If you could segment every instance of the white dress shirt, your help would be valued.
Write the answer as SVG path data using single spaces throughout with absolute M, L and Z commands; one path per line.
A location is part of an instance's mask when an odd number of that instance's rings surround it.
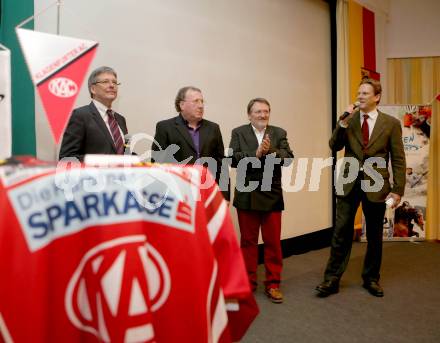
M 109 119 L 108 116 L 107 112 L 108 108 L 105 105 L 98 101 L 94 99 L 92 99 L 92 100 L 98 111 L 104 121 L 111 136 L 113 138 L 108 119 Z M 124 134 L 119 125 L 118 123 L 118 126 L 121 136 L 123 139 L 124 142 Z
M 264 138 L 266 128 L 265 128 L 261 131 L 260 131 L 257 129 L 252 125 L 251 125 L 255 134 L 259 145 L 261 145 L 262 141 Z

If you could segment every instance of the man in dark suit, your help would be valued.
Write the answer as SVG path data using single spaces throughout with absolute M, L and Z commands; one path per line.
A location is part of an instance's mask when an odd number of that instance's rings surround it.
M 175 106 L 176 110 L 179 114 L 172 118 L 158 122 L 156 126 L 156 130 L 152 150 L 153 161 L 161 163 L 174 163 L 191 164 L 198 163 L 202 164 L 207 163 L 208 168 L 215 177 L 226 200 L 229 200 L 229 180 L 228 167 L 227 162 L 223 164 L 224 150 L 224 146 L 219 125 L 203 118 L 204 112 L 204 99 L 201 90 L 192 86 L 188 86 L 180 89 L 177 94 L 175 100 Z
M 358 92 L 359 111 L 355 111 L 352 104 L 347 109 L 348 116 L 338 122 L 329 143 L 331 149 L 337 151 L 345 148 L 345 158 L 350 158 L 356 165 L 354 177 L 348 176 L 352 166 L 345 164 L 336 185 L 337 192 L 336 221 L 331 246 L 330 257 L 324 275 L 324 282 L 317 286 L 318 296 L 325 297 L 339 291 L 339 281 L 348 263 L 353 239 L 354 221 L 357 209 L 361 203 L 366 222 L 366 230 L 368 243 L 362 272 L 363 285 L 373 296 L 381 297 L 385 294 L 379 283 L 382 254 L 383 220 L 386 207 L 386 202 L 394 208 L 398 205 L 404 192 L 405 182 L 405 155 L 402 140 L 402 131 L 400 121 L 377 110 L 381 95 L 381 87 L 380 82 L 372 79 L 366 79 L 361 82 Z M 393 184 L 390 184 L 390 174 L 388 168 L 391 161 L 393 176 Z
M 270 114 L 270 104 L 265 98 L 257 98 L 250 101 L 247 108 L 248 118 L 251 123 L 235 128 L 232 132 L 230 146 L 232 157 L 232 167 L 237 168 L 237 181 L 233 204 L 237 210 L 241 236 L 241 246 L 251 286 L 254 291 L 257 287 L 258 239 L 260 226 L 264 243 L 264 260 L 266 272 L 265 293 L 274 303 L 282 303 L 283 295 L 280 289 L 282 262 L 282 256 L 280 240 L 281 234 L 281 212 L 284 208 L 281 180 L 281 165 L 287 165 L 292 162 L 293 154 L 289 146 L 286 131 L 278 127 L 268 125 Z
M 89 77 L 88 82 L 88 87 L 92 100 L 90 104 L 76 109 L 73 111 L 63 137 L 59 157 L 61 159 L 65 157 L 76 157 L 82 162 L 86 154 L 124 154 L 124 137 L 127 133 L 126 121 L 124 117 L 111 109 L 112 103 L 117 97 L 119 85 L 116 72 L 111 67 L 100 67 L 93 71 Z

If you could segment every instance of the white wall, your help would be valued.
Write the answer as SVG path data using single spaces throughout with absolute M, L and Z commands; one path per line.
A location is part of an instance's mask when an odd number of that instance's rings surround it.
M 286 128 L 291 146 L 297 158 L 329 157 L 328 140 L 331 132 L 330 37 L 329 8 L 323 0 L 146 0 L 142 1 L 128 0 L 72 0 L 63 2 L 61 21 L 61 34 L 99 41 L 100 45 L 91 69 L 101 65 L 114 66 L 122 85 L 114 108 L 126 116 L 130 133 L 143 132 L 153 136 L 156 122 L 175 115 L 173 104 L 177 90 L 184 85 L 193 85 L 202 89 L 206 102 L 205 117 L 220 124 L 225 145 L 229 144 L 231 130 L 235 127 L 247 123 L 246 106 L 250 99 L 259 96 L 266 97 L 272 104 L 271 124 Z M 323 173 L 319 191 L 289 193 L 285 195 L 286 209 L 283 219 L 283 238 L 296 236 L 331 226 L 331 173 L 328 167 Z M 37 148 L 39 158 L 54 159 L 56 155 L 39 102 L 37 101 Z M 52 9 L 36 20 L 36 30 L 55 32 L 56 11 Z M 90 102 L 86 87 L 84 85 L 77 101 L 77 106 Z M 54 0 L 35 0 L 35 12 L 38 12 Z
M 387 58 L 412 57 L 440 56 L 440 1 L 436 0 L 390 0 L 389 17 L 386 34 L 387 34 Z

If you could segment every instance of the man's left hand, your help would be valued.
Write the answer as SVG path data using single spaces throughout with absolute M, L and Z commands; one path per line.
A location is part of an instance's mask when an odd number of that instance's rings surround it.
M 396 208 L 399 204 L 401 200 L 401 196 L 395 193 L 391 193 L 393 192 L 389 193 L 386 199 L 387 201 L 389 198 L 393 198 L 394 202 L 392 207 L 390 208 Z

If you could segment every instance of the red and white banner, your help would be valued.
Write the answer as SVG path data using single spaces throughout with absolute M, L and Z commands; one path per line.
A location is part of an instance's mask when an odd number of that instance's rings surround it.
M 11 78 L 10 55 L 10 50 L 0 44 L 0 159 L 6 158 L 11 156 L 12 142 L 11 106 Z
M 203 187 L 206 170 L 199 167 L 151 167 L 98 169 L 88 168 L 58 169 L 45 165 L 38 166 L 33 163 L 0 167 L 0 241 L 0 339 L 24 342 L 225 342 L 240 339 L 257 314 L 258 309 L 250 289 L 244 264 L 235 234 L 227 205 L 214 181 L 210 187 Z M 243 306 L 228 319 L 224 298 L 236 298 Z
M 38 91 L 56 143 L 58 144 L 70 116 L 76 98 L 78 94 L 89 66 L 94 57 L 98 43 L 94 41 L 80 39 L 33 31 L 20 28 L 15 29 L 33 81 Z

